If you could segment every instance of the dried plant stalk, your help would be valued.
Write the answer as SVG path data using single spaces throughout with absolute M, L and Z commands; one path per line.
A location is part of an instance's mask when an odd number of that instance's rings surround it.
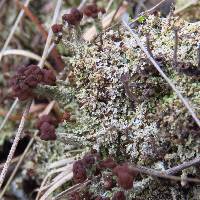
M 15 108 L 19 100 L 18 101 L 18 97 L 17 100 L 16 98 L 12 105 L 10 109 L 7 113 L 3 121 L 0 126 L 0 132 L 4 126 L 9 118 L 11 114 Z
M 19 167 L 23 161 L 25 157 L 28 152 L 34 141 L 34 137 L 36 136 L 37 132 L 38 131 L 36 131 L 33 138 L 32 138 L 24 151 L 16 165 L 15 168 L 12 173 L 7 182 L 5 186 L 1 192 L 0 195 L 0 199 L 2 198 L 6 190 L 16 174 L 18 169 L 19 169 Z
M 15 22 L 15 23 L 12 28 L 8 37 L 5 42 L 3 47 L 0 53 L 0 63 L 3 56 L 4 52 L 5 51 L 13 36 L 19 23 L 24 15 L 24 11 L 22 8 L 21 10 Z M 26 0 L 25 4 L 23 5 L 26 7 L 28 6 L 31 0 Z
M 23 130 L 26 119 L 29 112 L 30 106 L 31 106 L 31 102 L 30 100 L 27 104 L 22 116 L 17 132 L 11 148 L 5 164 L 4 165 L 3 169 L 0 176 L 0 188 L 1 188 L 7 172 L 8 170 L 8 168 L 13 157 L 19 141 L 20 139 L 21 134 Z

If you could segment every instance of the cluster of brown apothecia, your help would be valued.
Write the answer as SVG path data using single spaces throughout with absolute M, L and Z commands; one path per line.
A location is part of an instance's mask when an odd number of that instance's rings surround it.
M 11 79 L 10 82 L 12 88 L 12 92 L 13 96 L 18 98 L 19 100 L 24 101 L 31 98 L 34 98 L 35 94 L 34 93 L 34 88 L 35 90 L 38 84 L 51 85 L 51 86 L 56 84 L 56 77 L 53 72 L 52 70 L 42 69 L 39 66 L 35 65 L 30 65 L 26 67 L 21 67 Z M 52 116 L 48 115 L 45 115 L 38 120 L 37 127 L 39 130 L 39 135 L 41 139 L 47 141 L 56 139 L 55 128 L 56 128 L 58 124 L 58 120 Z
M 104 191 L 112 191 L 112 189 L 116 187 L 120 187 L 121 189 L 120 191 L 114 192 L 113 193 L 112 197 L 106 197 L 102 195 L 92 194 L 88 191 L 85 190 L 80 192 L 73 192 L 70 196 L 70 200 L 78 200 L 85 199 L 85 197 L 86 193 L 87 194 L 87 198 L 86 199 L 91 200 L 126 200 L 126 197 L 124 191 L 127 190 L 132 189 L 133 185 L 133 182 L 136 177 L 138 173 L 136 172 L 126 163 L 119 165 L 112 157 L 108 157 L 107 159 L 102 160 L 96 150 L 92 150 L 92 151 L 84 156 L 83 159 L 79 160 L 76 161 L 73 166 L 73 177 L 74 183 L 83 183 L 87 180 L 98 179 L 102 183 L 102 187 Z M 108 173 L 104 174 L 105 170 Z
M 12 92 L 13 96 L 18 98 L 19 100 L 24 101 L 30 98 L 33 98 L 34 96 L 34 91 L 33 91 L 37 86 L 39 84 L 51 85 L 55 85 L 56 81 L 56 78 L 52 70 L 42 69 L 36 65 L 30 65 L 26 67 L 21 67 L 11 79 L 10 82 L 12 88 Z
M 56 140 L 57 136 L 56 138 L 55 130 L 58 125 L 59 121 L 53 116 L 49 115 L 45 115 L 41 117 L 40 117 L 37 122 L 37 127 L 39 131 L 39 135 L 40 139 L 47 141 L 49 141 Z
M 52 30 L 56 37 L 55 43 L 59 43 L 62 37 L 62 34 L 63 28 L 66 24 L 71 27 L 79 25 L 83 17 L 84 16 L 88 17 L 97 18 L 99 13 L 105 14 L 105 9 L 97 6 L 97 4 L 93 3 L 95 4 L 90 4 L 85 6 L 82 11 L 76 8 L 73 8 L 71 9 L 69 14 L 64 14 L 62 17 L 62 24 L 55 24 L 52 26 Z
M 45 141 L 53 141 L 57 139 L 56 133 L 56 129 L 59 123 L 65 121 L 70 121 L 70 113 L 68 112 L 64 112 L 61 118 L 59 119 L 54 116 L 50 114 L 46 115 L 44 115 L 38 119 L 37 124 L 36 126 L 39 131 L 39 134 L 38 134 L 40 138 L 41 139 Z

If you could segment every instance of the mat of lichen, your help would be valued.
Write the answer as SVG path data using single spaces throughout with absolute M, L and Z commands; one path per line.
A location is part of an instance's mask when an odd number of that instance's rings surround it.
M 176 95 L 147 59 L 134 40 L 124 27 L 120 26 L 115 30 L 109 30 L 103 34 L 100 41 L 98 37 L 95 42 L 86 42 L 81 39 L 77 41 L 77 37 L 72 37 L 70 42 L 64 39 L 69 37 L 63 36 L 63 44 L 59 45 L 71 56 L 64 56 L 69 73 L 66 85 L 59 86 L 60 91 L 69 91 L 73 97 L 71 103 L 66 103 L 62 97 L 60 103 L 65 106 L 63 110 L 70 110 L 73 114 L 74 122 L 64 122 L 57 130 L 58 140 L 54 143 L 37 143 L 34 148 L 37 153 L 38 169 L 43 176 L 47 165 L 55 160 L 76 155 L 78 157 L 84 154 L 89 148 L 93 147 L 99 150 L 103 156 L 112 155 L 120 162 L 128 161 L 138 165 L 146 166 L 153 169 L 164 170 L 194 158 L 200 155 L 199 129 L 185 107 Z M 161 18 L 154 16 L 149 16 L 142 24 L 138 24 L 133 28 L 139 35 L 142 42 L 146 43 L 146 33 L 150 39 L 150 46 L 154 57 L 158 60 L 162 69 L 187 99 L 193 107 L 198 116 L 200 116 L 200 88 L 199 77 L 195 74 L 188 76 L 172 66 L 172 61 L 174 49 L 174 27 L 179 29 L 178 61 L 184 63 L 192 63 L 197 69 L 198 57 L 198 43 L 200 39 L 200 22 L 190 23 L 173 17 Z M 147 199 L 171 199 L 171 188 L 151 178 L 145 176 L 141 179 L 136 181 L 132 190 L 129 195 L 135 197 L 139 197 Z M 192 167 L 182 171 L 181 176 L 194 175 L 199 175 L 199 167 Z M 191 199 L 198 200 L 199 189 L 193 186 L 188 189 Z M 99 184 L 94 182 L 90 189 L 94 192 L 96 190 L 101 190 Z M 174 188 L 181 198 L 182 193 L 177 184 Z

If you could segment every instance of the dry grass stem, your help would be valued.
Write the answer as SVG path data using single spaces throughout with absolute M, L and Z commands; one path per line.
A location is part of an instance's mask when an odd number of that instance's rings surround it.
M 51 44 L 52 36 L 53 38 L 53 33 L 51 29 L 51 27 L 49 27 L 48 37 L 47 38 L 44 50 L 42 57 L 42 58 L 39 63 L 38 66 L 42 67 L 43 66 L 46 59 L 48 55 L 48 51 Z M 55 24 L 57 21 L 59 16 L 60 10 L 62 4 L 62 0 L 58 0 L 56 6 L 53 18 L 51 25 Z
M 24 15 L 24 11 L 22 8 L 11 30 L 8 37 L 7 38 L 1 50 L 0 55 L 0 63 L 1 61 L 1 60 L 4 54 L 4 50 L 5 51 L 13 36 L 19 23 Z M 26 7 L 28 6 L 31 0 L 26 0 L 25 4 L 23 5 Z
M 29 112 L 29 111 L 31 105 L 31 101 L 30 100 L 27 104 L 22 116 L 17 132 L 11 148 L 6 161 L 4 165 L 3 169 L 0 176 L 0 188 L 1 188 L 7 172 L 8 170 L 8 168 L 14 155 L 16 148 L 20 139 L 21 134 L 23 130 L 26 119 Z
M 30 148 L 32 145 L 34 141 L 34 137 L 37 135 L 37 131 L 36 131 L 33 138 L 30 140 L 26 148 L 23 153 L 20 157 L 19 162 L 18 160 L 17 164 L 14 169 L 11 175 L 6 183 L 6 184 L 0 194 L 0 199 L 2 198 L 8 187 L 11 182 L 15 176 L 18 170 L 24 159 L 26 155 L 30 149 Z
M 1 131 L 9 118 L 16 106 L 19 100 L 17 99 L 19 98 L 16 98 L 11 107 L 7 113 L 4 119 L 3 120 L 3 121 L 0 126 L 0 131 Z
M 15 55 L 20 56 L 26 57 L 37 61 L 39 62 L 41 59 L 42 58 L 38 55 L 32 52 L 26 50 L 16 49 L 7 49 L 9 50 L 5 50 L 3 54 L 3 56 Z M 53 68 L 50 63 L 49 64 L 46 60 L 45 64 L 48 68 L 53 69 Z

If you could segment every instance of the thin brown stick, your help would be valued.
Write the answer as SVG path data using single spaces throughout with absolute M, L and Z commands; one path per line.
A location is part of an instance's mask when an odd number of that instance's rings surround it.
M 51 44 L 52 36 L 53 38 L 53 33 L 51 29 L 51 26 L 49 29 L 48 35 L 45 46 L 42 58 L 40 61 L 40 63 L 38 64 L 41 68 L 43 66 L 46 59 L 48 55 L 48 50 Z M 62 0 L 58 0 L 57 3 L 55 10 L 55 11 L 51 25 L 55 24 L 59 16 L 59 12 L 62 2 Z
M 42 25 L 39 19 L 33 14 L 29 8 L 24 6 L 19 0 L 15 0 L 17 4 L 17 6 L 24 10 L 25 14 L 36 26 L 36 27 L 40 32 L 45 39 L 47 39 L 48 33 Z
M 4 44 L 2 50 L 1 48 L 0 57 L 0 63 L 3 56 L 3 53 L 7 47 L 10 42 L 12 38 L 19 23 L 24 15 L 24 10 L 21 10 L 11 30 L 8 37 L 7 38 Z M 28 6 L 31 0 L 26 0 L 25 4 L 23 5 L 26 7 Z
M 37 17 L 37 16 L 34 15 L 29 8 L 24 6 L 20 1 L 19 3 L 19 0 L 16 0 L 18 6 L 20 6 L 24 11 L 26 15 L 27 16 L 28 16 L 30 20 L 34 23 L 39 31 L 42 35 L 44 39 L 47 39 L 48 35 L 48 33 L 42 25 L 40 21 Z M 56 63 L 56 67 L 58 68 L 58 72 L 59 71 L 63 69 L 65 65 L 57 51 L 55 47 L 55 45 L 52 50 L 51 49 L 50 54 L 55 61 Z
M 19 100 L 17 99 L 19 98 L 16 98 L 11 107 L 7 113 L 3 121 L 0 126 L 0 132 L 4 126 L 12 113 L 16 106 Z

